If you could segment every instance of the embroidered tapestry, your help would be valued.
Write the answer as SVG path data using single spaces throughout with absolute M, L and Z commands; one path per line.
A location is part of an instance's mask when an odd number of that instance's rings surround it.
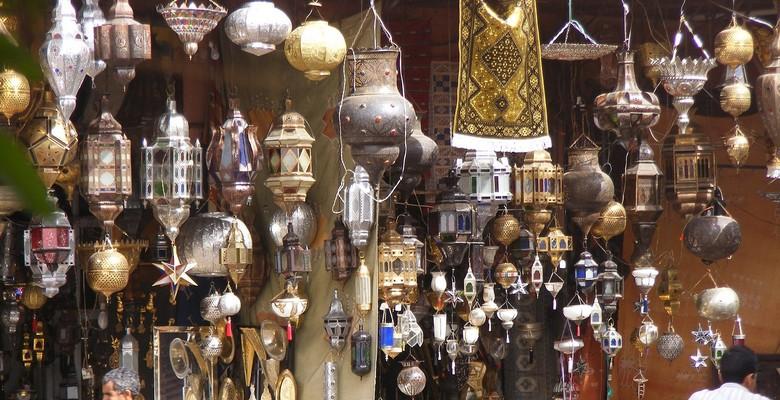
M 460 0 L 460 23 L 459 30 L 460 68 L 458 80 L 458 99 L 454 125 L 453 146 L 478 150 L 490 150 L 506 152 L 525 152 L 550 147 L 551 143 L 548 133 L 543 79 L 535 0 L 518 0 L 503 14 L 496 13 L 484 0 Z

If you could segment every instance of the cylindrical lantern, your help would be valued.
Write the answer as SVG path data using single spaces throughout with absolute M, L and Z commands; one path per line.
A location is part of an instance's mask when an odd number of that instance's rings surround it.
M 354 374 L 362 377 L 371 371 L 371 354 L 372 338 L 370 334 L 361 327 L 360 329 L 353 333 L 350 340 L 351 352 L 351 369 Z
M 70 267 L 74 265 L 74 255 L 75 249 L 74 234 L 66 214 L 57 207 L 57 199 L 50 194 L 48 200 L 54 212 L 44 216 L 35 216 L 31 222 L 30 228 L 24 231 L 24 252 L 25 264 L 31 268 L 34 284 L 44 289 L 44 294 L 50 298 L 56 295 L 61 287 L 66 283 L 67 273 Z
M 103 223 L 106 235 L 110 235 L 112 227 L 117 216 L 122 212 L 125 202 L 132 193 L 131 143 L 122 131 L 122 127 L 108 110 L 108 98 L 104 97 L 101 102 L 101 109 L 100 116 L 91 122 L 86 138 L 82 143 L 81 162 L 81 180 L 80 191 L 87 200 L 91 212 Z
M 343 281 L 348 279 L 357 267 L 358 260 L 357 249 L 353 246 L 349 240 L 347 230 L 341 219 L 337 218 L 332 229 L 330 239 L 325 240 L 324 247 L 326 265 L 326 269 L 331 272 L 332 278 L 337 281 Z
M 134 19 L 133 10 L 129 4 L 129 0 L 116 0 L 109 10 L 106 23 L 96 28 L 95 35 L 95 58 L 104 60 L 113 73 L 115 78 L 124 88 L 135 76 L 135 66 L 140 62 L 151 59 L 151 40 L 150 25 L 140 23 Z
M 351 327 L 351 318 L 344 311 L 343 305 L 338 296 L 338 291 L 334 289 L 328 313 L 323 318 L 324 327 L 328 338 L 328 342 L 331 350 L 337 353 L 341 351 L 346 343 Z
M 225 33 L 229 39 L 243 50 L 256 56 L 261 56 L 275 50 L 277 44 L 282 43 L 290 33 L 292 26 L 291 21 L 284 12 L 275 7 L 271 1 L 249 1 L 228 16 L 225 23 Z
M 315 140 L 308 132 L 306 128 L 306 122 L 302 115 L 292 110 L 292 100 L 288 98 L 285 102 L 286 110 L 277 120 L 263 142 L 264 148 L 269 165 L 269 175 L 264 184 L 274 193 L 274 201 L 281 209 L 289 209 L 292 204 L 305 201 L 307 192 L 315 182 L 312 166 L 312 144 Z
M 452 169 L 448 176 L 440 180 L 447 187 L 438 194 L 431 216 L 431 227 L 437 240 L 441 243 L 440 247 L 444 255 L 446 266 L 453 268 L 461 263 L 468 247 L 468 241 L 473 232 L 472 225 L 473 212 L 467 197 L 460 189 L 458 185 L 458 178 Z
M 361 256 L 360 263 L 356 272 L 355 285 L 355 305 L 357 313 L 363 318 L 366 316 L 371 309 L 372 303 L 372 287 L 370 271 L 365 263 L 365 259 Z
M 514 170 L 515 183 L 514 204 L 524 208 L 524 219 L 535 235 L 539 236 L 552 217 L 551 208 L 563 205 L 563 170 L 559 165 L 553 164 L 550 154 L 545 150 L 536 150 L 525 154 L 521 168 L 515 165 Z
M 327 21 L 321 20 L 306 20 L 288 35 L 284 47 L 286 58 L 291 65 L 298 70 L 304 72 L 304 76 L 310 80 L 317 81 L 327 78 L 332 70 L 336 68 L 344 59 L 347 49 L 344 37 L 339 30 L 334 27 L 329 26 Z M 309 14 L 319 13 L 320 2 L 316 0 L 308 3 L 312 9 Z
M 713 198 L 716 185 L 716 174 L 717 168 L 713 146 L 707 135 L 696 132 L 692 127 L 687 131 L 668 136 L 663 145 L 663 155 L 666 177 L 664 188 L 667 198 L 675 210 L 684 216 L 688 216 L 699 212 L 707 206 Z
M 369 180 L 369 176 L 365 169 L 357 164 L 351 182 L 346 190 L 344 205 L 344 222 L 349 231 L 350 239 L 353 245 L 361 251 L 367 246 L 371 227 L 373 225 L 375 216 L 375 204 L 373 200 L 374 192 Z

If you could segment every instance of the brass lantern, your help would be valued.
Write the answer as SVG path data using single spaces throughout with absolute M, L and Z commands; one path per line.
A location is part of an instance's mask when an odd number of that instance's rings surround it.
M 0 74 L 0 113 L 6 118 L 6 122 L 10 125 L 10 119 L 15 115 L 21 113 L 26 110 L 30 102 L 31 92 L 29 82 L 25 76 L 20 73 L 10 69 L 4 69 Z
M 567 235 L 558 227 L 555 226 L 550 228 L 546 239 L 549 244 L 547 253 L 553 266 L 561 269 L 566 268 L 566 262 L 562 258 L 566 253 L 573 250 L 573 244 L 572 237 Z
M 21 143 L 27 150 L 28 156 L 36 169 L 46 188 L 51 188 L 62 170 L 67 165 L 76 157 L 77 150 L 78 134 L 75 127 L 70 121 L 65 119 L 54 103 L 54 95 L 51 91 L 45 90 L 43 102 L 33 116 L 25 125 L 19 133 L 18 138 Z
M 713 200 L 716 183 L 716 167 L 714 149 L 708 137 L 689 128 L 687 132 L 679 132 L 674 135 L 669 135 L 663 145 L 663 154 L 666 180 L 664 185 L 666 196 L 676 211 L 685 216 L 696 214 L 705 208 Z
M 307 193 L 315 181 L 312 170 L 312 144 L 315 140 L 306 129 L 306 122 L 302 115 L 292 110 L 292 100 L 288 98 L 285 102 L 286 111 L 279 117 L 263 142 L 269 165 L 270 173 L 264 184 L 274 193 L 274 201 L 281 209 L 287 209 L 293 204 L 305 201 Z
M 524 220 L 535 235 L 539 236 L 552 217 L 551 209 L 563 205 L 563 170 L 559 165 L 553 164 L 550 154 L 545 150 L 538 150 L 526 153 L 521 167 L 514 166 L 514 176 L 515 184 L 514 205 L 524 207 Z
M 288 224 L 288 231 L 283 240 L 283 247 L 276 252 L 276 272 L 288 278 L 295 276 L 301 273 L 307 273 L 311 271 L 311 266 L 310 251 L 301 244 L 300 239 L 294 231 L 293 225 L 290 221 Z
M 32 271 L 33 283 L 44 289 L 44 294 L 50 298 L 56 295 L 66 282 L 68 269 L 74 265 L 74 258 L 75 246 L 74 233 L 66 214 L 57 207 L 57 199 L 50 193 L 48 200 L 54 212 L 44 216 L 35 216 L 31 222 L 29 229 L 24 231 L 24 253 L 25 265 L 29 266 Z
M 122 127 L 108 110 L 108 100 L 105 96 L 101 102 L 101 109 L 100 116 L 91 122 L 86 138 L 82 145 L 81 159 L 82 169 L 80 190 L 89 204 L 90 211 L 104 224 L 105 233 L 110 236 L 114 221 L 124 208 L 124 203 L 132 193 L 131 162 L 131 143 L 122 131 Z
M 357 248 L 352 245 L 348 237 L 347 229 L 340 218 L 337 218 L 332 229 L 330 239 L 325 240 L 324 247 L 326 265 L 326 269 L 331 272 L 333 280 L 340 281 L 346 281 L 357 267 L 358 257 Z
M 330 77 L 330 72 L 341 64 L 346 54 L 346 45 L 344 37 L 339 30 L 334 27 L 329 26 L 327 21 L 321 20 L 306 20 L 297 28 L 292 31 L 287 37 L 284 48 L 287 60 L 296 69 L 303 72 L 306 78 L 313 81 L 318 81 Z M 309 14 L 319 13 L 320 2 L 316 0 L 308 2 L 312 9 Z
M 624 286 L 623 277 L 617 272 L 617 264 L 613 261 L 609 259 L 602 263 L 602 267 L 603 271 L 596 276 L 596 296 L 603 307 L 605 315 L 605 320 L 609 320 L 616 310 L 618 301 L 622 299 Z
M 602 210 L 600 216 L 591 228 L 591 234 L 596 238 L 603 239 L 606 243 L 612 238 L 623 233 L 626 226 L 626 211 L 623 204 L 614 200 L 609 202 L 607 206 Z
M 112 294 L 125 288 L 128 283 L 130 272 L 130 267 L 127 260 L 122 254 L 112 247 L 99 250 L 90 256 L 87 263 L 86 274 L 87 282 L 91 289 L 104 295 L 107 301 Z
M 638 159 L 635 164 L 628 168 L 624 175 L 625 188 L 624 192 L 625 196 L 623 202 L 628 219 L 631 223 L 636 241 L 636 245 L 630 261 L 638 268 L 653 267 L 653 256 L 651 247 L 653 235 L 655 231 L 657 221 L 663 211 L 661 195 L 661 189 L 663 181 L 663 173 L 655 163 L 653 149 L 644 141 L 640 146 L 638 152 Z
M 338 290 L 334 289 L 328 313 L 323 318 L 324 327 L 328 338 L 328 343 L 332 351 L 337 353 L 341 351 L 345 345 L 351 329 L 351 318 L 345 313 L 343 305 L 338 295 Z
M 395 219 L 388 218 L 386 230 L 378 245 L 378 277 L 380 298 L 391 304 L 412 303 L 416 300 L 417 278 L 415 247 L 404 244 L 402 237 L 397 233 Z
M 105 61 L 108 67 L 112 69 L 116 79 L 124 88 L 135 76 L 135 66 L 140 62 L 151 59 L 151 42 L 150 25 L 140 23 L 134 19 L 133 10 L 129 4 L 129 0 L 116 0 L 109 11 L 106 23 L 96 28 L 95 39 L 95 58 Z
M 416 228 L 411 222 L 411 217 L 407 215 L 405 222 L 401 227 L 401 232 L 404 244 L 407 246 L 415 248 L 415 266 L 418 275 L 425 274 L 427 269 L 427 262 L 424 243 L 417 237 Z
M 683 288 L 678 276 L 678 272 L 677 268 L 670 267 L 663 270 L 659 273 L 660 282 L 658 288 L 658 298 L 664 302 L 664 309 L 669 316 L 674 316 L 680 308 Z
M 246 271 L 246 269 L 252 265 L 253 260 L 252 243 L 251 236 L 245 237 L 245 233 L 239 227 L 239 220 L 234 217 L 224 245 L 220 250 L 220 264 L 224 266 L 236 286 L 238 285 Z
M 738 24 L 736 19 L 736 15 L 733 15 L 730 24 L 723 30 L 717 34 L 714 41 L 715 57 L 719 63 L 732 67 L 748 63 L 752 59 L 754 48 L 754 43 L 752 35 L 748 30 Z

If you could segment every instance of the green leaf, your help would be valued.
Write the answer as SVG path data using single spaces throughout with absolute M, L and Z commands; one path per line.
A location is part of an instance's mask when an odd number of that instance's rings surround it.
M 38 175 L 28 159 L 23 148 L 13 139 L 12 134 L 3 128 L 0 128 L 0 179 L 3 183 L 12 187 L 24 205 L 26 209 L 35 214 L 42 215 L 47 214 L 53 211 L 50 206 L 47 200 L 47 191 Z
M 43 79 L 42 72 L 39 64 L 26 49 L 16 46 L 10 41 L 8 37 L 4 35 L 0 35 L 0 59 L 5 67 L 16 71 L 26 76 L 31 81 L 39 81 Z

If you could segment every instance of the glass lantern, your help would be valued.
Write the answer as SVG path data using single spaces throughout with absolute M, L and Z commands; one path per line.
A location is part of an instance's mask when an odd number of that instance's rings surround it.
M 328 313 L 323 318 L 324 328 L 328 338 L 328 342 L 331 350 L 337 353 L 341 351 L 346 343 L 348 335 L 351 329 L 351 318 L 344 312 L 344 308 L 342 303 L 338 296 L 338 290 L 334 290 Z
M 351 348 L 351 369 L 354 374 L 362 377 L 369 373 L 372 367 L 371 357 L 372 337 L 361 325 L 357 331 L 352 334 L 350 342 Z
M 618 301 L 622 299 L 624 286 L 623 278 L 617 271 L 618 265 L 613 261 L 609 259 L 602 263 L 603 272 L 599 273 L 596 279 L 596 295 L 599 301 L 603 306 L 605 314 L 605 319 L 609 320 L 616 310 Z
M 598 264 L 593 259 L 591 253 L 585 251 L 580 254 L 580 258 L 574 266 L 575 272 L 575 278 L 578 286 L 583 289 L 586 289 L 592 286 L 597 277 L 598 271 Z
M 466 244 L 472 233 L 472 208 L 467 197 L 460 189 L 458 182 L 459 178 L 452 169 L 447 176 L 439 180 L 445 187 L 437 197 L 437 200 L 432 212 L 432 230 L 439 239 L 444 242 L 453 242 Z
M 418 275 L 422 275 L 426 273 L 427 266 L 424 242 L 420 241 L 416 234 L 416 227 L 409 222 L 410 218 L 407 218 L 401 228 L 402 239 L 405 246 L 415 248 L 415 260 L 416 272 Z
M 386 232 L 384 233 L 378 246 L 378 256 L 379 274 L 378 279 L 381 298 L 390 304 L 409 303 L 416 294 L 417 286 L 416 247 L 404 244 L 402 237 L 397 233 L 395 219 L 389 218 L 387 222 Z
M 111 235 L 111 229 L 117 216 L 123 211 L 124 203 L 132 193 L 131 162 L 131 142 L 122 131 L 122 127 L 108 110 L 108 98 L 104 96 L 101 101 L 101 107 L 100 116 L 91 122 L 86 138 L 82 145 L 81 160 L 81 182 L 80 189 L 89 204 L 90 211 L 103 223 L 106 235 Z
M 34 284 L 44 289 L 44 294 L 50 298 L 57 294 L 60 288 L 66 283 L 67 273 L 70 267 L 74 265 L 74 253 L 75 247 L 74 232 L 65 213 L 57 207 L 57 199 L 50 193 L 48 198 L 51 208 L 55 211 L 45 216 L 37 216 L 32 219 L 29 229 L 24 230 L 24 252 L 25 264 L 32 269 Z
M 365 318 L 372 307 L 372 285 L 371 274 L 367 266 L 363 257 L 361 257 L 359 265 L 356 272 L 355 283 L 355 307 L 357 312 L 361 318 Z
M 539 236 L 552 217 L 552 208 L 563 205 L 563 169 L 558 165 L 553 164 L 549 152 L 542 149 L 526 153 L 522 166 L 513 168 L 515 184 L 514 204 L 525 209 L 524 219 L 535 235 Z
M 549 242 L 548 253 L 550 260 L 554 267 L 562 269 L 566 269 L 566 261 L 562 258 L 565 254 L 573 250 L 573 244 L 572 237 L 567 235 L 558 227 L 551 227 L 547 236 L 547 241 Z
M 649 303 L 648 294 L 655 284 L 656 278 L 660 272 L 655 268 L 651 266 L 649 267 L 645 267 L 637 268 L 632 271 L 632 275 L 635 283 L 640 293 L 640 313 L 644 315 L 649 313 Z
M 663 155 L 666 175 L 666 179 L 664 187 L 667 199 L 672 203 L 674 209 L 684 216 L 693 215 L 703 210 L 713 199 L 716 186 L 716 167 L 714 149 L 708 137 L 700 133 L 694 133 L 692 128 L 688 128 L 686 132 L 668 136 L 663 145 Z
M 490 150 L 468 150 L 464 159 L 457 159 L 457 169 L 460 175 L 459 184 L 461 191 L 467 194 L 469 201 L 476 211 L 476 220 L 474 224 L 473 235 L 477 240 L 481 239 L 482 233 L 489 220 L 494 217 L 500 205 L 505 204 L 513 198 L 509 185 L 511 170 L 507 157 L 498 158 L 495 152 Z
M 656 228 L 656 223 L 663 211 L 661 190 L 663 182 L 663 174 L 654 161 L 653 149 L 644 141 L 639 148 L 638 160 L 634 165 L 627 169 L 624 175 L 625 189 L 625 197 L 623 202 L 627 216 L 632 224 L 634 235 L 637 239 L 637 244 L 631 258 L 632 263 L 637 267 L 652 267 L 653 258 L 652 249 L 652 238 Z
M 251 236 L 246 236 L 239 227 L 239 220 L 234 217 L 231 224 L 224 247 L 220 248 L 220 254 L 219 263 L 225 267 L 234 283 L 237 287 L 247 269 L 253 263 L 252 240 Z
M 371 228 L 374 222 L 375 214 L 374 191 L 369 180 L 369 175 L 365 169 L 360 165 L 356 165 L 352 179 L 346 190 L 344 206 L 344 222 L 349 231 L 350 239 L 353 246 L 362 251 L 367 246 Z
M 295 234 L 292 222 L 288 222 L 287 233 L 283 239 L 283 247 L 276 252 L 276 272 L 288 278 L 303 273 L 307 273 L 311 271 L 310 251 L 302 245 L 297 234 Z
M 340 281 L 344 281 L 348 279 L 352 273 L 357 267 L 358 258 L 356 249 L 349 240 L 346 227 L 343 223 L 341 218 L 337 218 L 332 229 L 330 239 L 325 240 L 324 245 L 325 260 L 326 270 L 330 271 L 333 280 Z

